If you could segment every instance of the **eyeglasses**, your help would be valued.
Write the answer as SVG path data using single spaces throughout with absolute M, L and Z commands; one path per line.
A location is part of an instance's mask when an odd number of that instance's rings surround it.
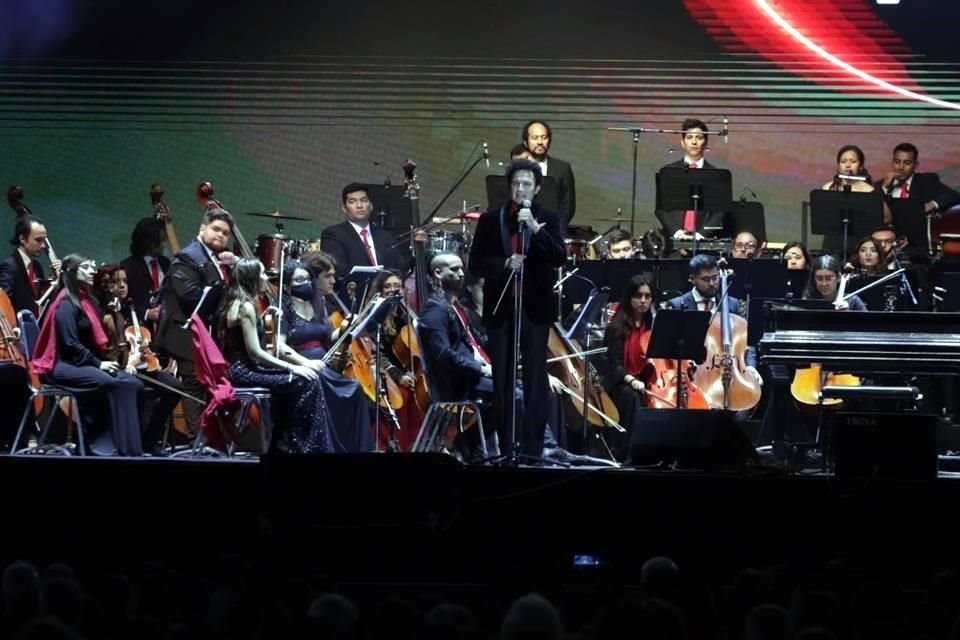
M 735 243 L 734 248 L 739 250 L 754 249 L 757 247 L 756 243 L 749 242 L 751 243 Z

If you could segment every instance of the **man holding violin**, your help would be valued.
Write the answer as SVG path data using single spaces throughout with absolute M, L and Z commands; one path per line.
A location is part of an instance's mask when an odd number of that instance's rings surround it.
M 196 238 L 176 255 L 164 280 L 161 295 L 161 310 L 158 330 L 153 343 L 157 352 L 175 358 L 184 390 L 194 397 L 205 397 L 205 390 L 196 377 L 191 333 L 187 322 L 195 311 L 208 327 L 213 323 L 219 303 L 229 281 L 230 268 L 236 263 L 237 257 L 225 249 L 234 231 L 234 219 L 230 213 L 220 208 L 210 208 L 205 213 Z M 196 432 L 204 406 L 191 401 L 184 401 L 184 414 L 191 432 Z
M 0 287 L 7 293 L 16 311 L 28 310 L 39 316 L 37 301 L 43 297 L 47 290 L 55 284 L 60 268 L 60 260 L 51 262 L 52 281 L 48 282 L 44 276 L 44 270 L 38 259 L 47 247 L 47 231 L 42 221 L 30 215 L 24 215 L 17 218 L 14 235 L 10 243 L 16 247 L 15 251 L 0 263 Z

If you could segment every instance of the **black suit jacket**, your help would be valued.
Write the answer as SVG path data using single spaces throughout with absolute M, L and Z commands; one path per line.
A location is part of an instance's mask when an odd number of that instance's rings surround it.
M 566 261 L 566 250 L 561 234 L 558 213 L 543 209 L 535 202 L 532 211 L 537 221 L 544 225 L 538 233 L 532 234 L 527 230 L 527 257 L 525 261 L 522 305 L 526 316 L 535 324 L 549 324 L 555 321 L 557 308 L 553 287 L 556 281 L 556 269 L 564 265 Z M 511 242 L 503 220 L 506 216 L 506 207 L 486 211 L 478 221 L 469 257 L 469 270 L 475 277 L 484 277 L 483 325 L 488 328 L 502 327 L 514 307 L 506 296 L 505 302 L 493 313 L 510 273 L 505 267 L 506 260 L 512 253 Z
M 454 402 L 468 399 L 470 392 L 482 376 L 482 365 L 475 357 L 467 339 L 466 331 L 449 302 L 441 296 L 435 294 L 428 299 L 420 313 L 417 331 L 425 357 L 427 376 L 429 381 L 431 400 L 436 401 L 445 401 Z
M 149 301 L 153 293 L 153 280 L 144 258 L 131 255 L 120 262 L 127 275 L 129 291 L 129 298 L 133 301 L 134 307 L 141 322 L 143 322 L 147 311 L 150 307 Z M 166 256 L 159 256 L 158 260 L 161 271 L 164 275 L 168 273 L 171 262 Z
M 16 311 L 28 310 L 36 314 L 37 310 L 36 300 L 27 275 L 27 271 L 17 249 L 13 253 L 0 262 L 0 286 L 9 297 Z M 44 277 L 43 267 L 38 260 L 33 259 L 37 278 L 42 281 Z M 46 290 L 47 284 L 41 282 L 38 286 L 41 294 Z
M 204 287 L 211 287 L 198 314 L 208 326 L 212 326 L 225 288 L 218 265 L 211 261 L 206 251 L 198 239 L 195 239 L 175 256 L 161 287 L 161 312 L 157 334 L 152 343 L 155 350 L 181 360 L 194 361 L 190 330 L 183 327 L 201 299 Z
M 960 193 L 943 184 L 937 173 L 915 173 L 910 184 L 909 199 L 917 199 L 924 203 L 931 201 L 937 202 L 940 211 L 945 211 L 960 203 Z M 875 182 L 876 189 L 882 189 L 883 180 Z
M 329 254 L 335 259 L 338 279 L 346 276 L 354 266 L 371 266 L 364 246 L 359 236 L 350 223 L 345 221 L 328 227 L 321 232 L 321 250 Z M 391 232 L 370 225 L 370 234 L 377 258 L 381 266 L 396 269 L 403 273 L 408 269 L 409 260 L 400 249 L 392 247 L 396 240 Z
M 728 237 L 734 232 L 730 227 L 729 214 L 724 211 L 700 211 L 696 215 L 696 227 L 704 237 Z M 679 230 L 683 229 L 685 210 L 666 210 L 658 207 L 655 213 L 662 226 L 667 237 L 671 237 Z M 682 159 L 666 165 L 661 168 L 686 168 L 686 163 Z M 703 169 L 715 169 L 719 168 L 704 160 Z M 723 227 L 720 231 L 707 229 L 707 227 Z
M 670 299 L 667 303 L 667 308 L 687 311 L 696 310 L 700 310 L 695 301 L 691 290 L 680 296 Z M 729 311 L 742 317 L 744 316 L 741 301 L 733 296 L 727 296 L 728 305 Z M 719 300 L 719 292 L 718 295 L 713 301 Z
M 547 160 L 548 175 L 556 181 L 558 200 L 558 212 L 564 229 L 568 226 L 576 211 L 576 200 L 575 181 L 571 166 L 568 162 L 548 155 Z

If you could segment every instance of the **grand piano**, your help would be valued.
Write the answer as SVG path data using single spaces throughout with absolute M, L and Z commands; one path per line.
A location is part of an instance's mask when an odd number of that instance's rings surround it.
M 954 376 L 960 374 L 960 313 L 906 312 L 855 312 L 800 309 L 786 305 L 771 304 L 764 308 L 764 332 L 758 344 L 760 361 L 769 365 L 784 365 L 794 368 L 819 363 L 827 370 L 860 374 L 905 374 Z

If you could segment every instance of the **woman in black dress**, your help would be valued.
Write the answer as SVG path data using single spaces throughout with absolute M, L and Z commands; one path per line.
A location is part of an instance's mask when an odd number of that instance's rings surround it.
M 94 453 L 107 454 L 115 453 L 124 456 L 139 456 L 143 453 L 139 415 L 139 396 L 144 386 L 133 374 L 133 366 L 124 370 L 116 360 L 105 359 L 109 341 L 101 324 L 103 314 L 92 293 L 97 271 L 96 262 L 80 255 L 72 254 L 64 258 L 59 283 L 60 290 L 47 312 L 35 347 L 34 366 L 42 380 L 62 386 L 76 392 L 85 416 L 105 414 L 103 422 L 108 424 L 113 443 L 107 438 L 98 439 L 98 443 L 92 447 Z M 104 397 L 107 411 L 103 411 Z
M 319 361 L 309 360 L 286 345 L 281 345 L 278 358 L 262 347 L 263 327 L 253 302 L 265 291 L 267 280 L 263 266 L 257 259 L 247 258 L 241 260 L 235 265 L 230 285 L 222 300 L 219 315 L 220 339 L 226 359 L 231 363 L 226 376 L 237 386 L 256 386 L 268 388 L 274 396 L 271 404 L 274 423 L 274 439 L 272 448 L 295 453 L 312 453 L 333 452 L 334 448 L 331 416 L 318 377 L 323 365 Z

